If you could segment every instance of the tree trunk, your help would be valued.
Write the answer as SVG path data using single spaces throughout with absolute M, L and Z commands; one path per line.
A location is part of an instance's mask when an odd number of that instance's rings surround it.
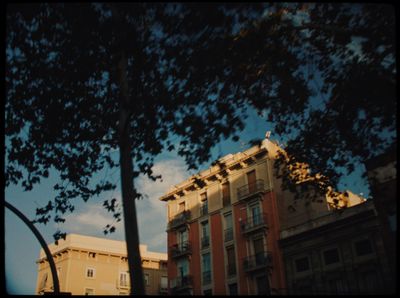
M 139 238 L 135 203 L 136 193 L 133 182 L 133 163 L 131 154 L 132 148 L 129 136 L 129 123 L 130 113 L 127 107 L 129 102 L 128 93 L 128 85 L 126 75 L 127 60 L 123 51 L 120 57 L 118 68 L 118 78 L 120 89 L 121 98 L 120 103 L 119 130 L 120 161 L 121 175 L 121 183 L 124 220 L 125 234 L 128 256 L 128 261 L 131 291 L 131 295 L 145 295 L 145 290 L 143 280 L 143 274 L 141 264 L 141 259 L 139 247 Z

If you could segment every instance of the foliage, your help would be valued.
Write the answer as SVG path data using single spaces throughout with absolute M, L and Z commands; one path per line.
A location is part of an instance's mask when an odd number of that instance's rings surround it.
M 121 109 L 129 110 L 131 134 L 129 140 L 135 167 L 133 177 L 143 173 L 154 179 L 158 178 L 152 172 L 153 158 L 164 150 L 175 150 L 186 159 L 189 168 L 195 168 L 210 158 L 210 148 L 221 139 L 230 137 L 238 141 L 237 132 L 244 128 L 243 112 L 249 104 L 275 124 L 276 134 L 291 136 L 285 148 L 289 156 L 311 165 L 310 172 L 327 175 L 334 186 L 340 177 L 339 166 L 351 172 L 357 164 L 393 144 L 393 138 L 387 137 L 395 132 L 395 47 L 394 14 L 391 6 L 376 4 L 158 4 L 51 4 L 9 5 L 7 13 L 5 134 L 9 144 L 6 148 L 6 185 L 21 183 L 27 192 L 53 169 L 59 172 L 63 183 L 53 186 L 59 194 L 43 208 L 38 208 L 39 221 L 48 222 L 50 210 L 55 210 L 55 217 L 74 210 L 73 199 L 80 197 L 85 200 L 117 186 L 107 179 L 94 186 L 90 186 L 91 177 L 103 169 L 117 167 L 110 153 L 118 147 L 118 114 Z M 122 107 L 117 73 L 122 50 L 126 54 L 129 104 Z

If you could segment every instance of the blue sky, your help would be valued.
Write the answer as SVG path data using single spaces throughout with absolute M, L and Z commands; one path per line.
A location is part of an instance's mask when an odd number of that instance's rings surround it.
M 147 245 L 150 251 L 167 252 L 166 227 L 166 204 L 158 200 L 170 187 L 183 181 L 197 171 L 188 171 L 183 159 L 174 152 L 168 152 L 160 155 L 156 160 L 154 168 L 155 174 L 163 174 L 163 181 L 154 182 L 144 177 L 140 176 L 135 180 L 135 184 L 142 193 L 147 194 L 148 198 L 137 201 L 138 219 L 140 238 L 140 242 Z M 37 271 L 36 261 L 41 247 L 31 231 L 11 211 L 5 210 L 5 274 L 7 291 L 11 294 L 35 294 Z M 103 200 L 115 197 L 120 201 L 120 193 L 119 170 L 110 178 L 117 182 L 116 190 L 91 199 L 86 203 L 77 200 L 74 213 L 67 215 L 65 223 L 57 224 L 51 221 L 47 225 L 35 224 L 48 243 L 54 242 L 52 236 L 59 228 L 64 232 L 77 233 L 92 236 L 105 237 L 109 239 L 124 240 L 124 233 L 122 221 L 116 224 L 116 232 L 105 236 L 102 231 L 104 226 L 113 223 L 112 214 L 107 212 L 102 206 Z M 58 180 L 58 175 L 54 172 L 50 172 L 49 178 L 43 181 L 30 192 L 24 192 L 21 187 L 12 186 L 5 189 L 5 199 L 31 219 L 35 218 L 35 210 L 48 202 L 54 194 L 53 186 Z M 245 130 L 241 133 L 239 142 L 225 141 L 218 144 L 212 149 L 212 159 L 199 170 L 206 169 L 212 161 L 221 156 L 242 151 L 249 147 L 248 141 L 257 138 L 264 138 L 266 130 L 272 131 L 270 138 L 285 142 L 272 132 L 274 128 L 253 111 L 249 111 L 249 116 Z M 358 178 L 363 169 L 358 169 L 352 176 L 346 179 L 347 185 L 343 184 L 342 189 L 348 189 L 357 194 L 362 193 L 368 197 L 368 189 Z

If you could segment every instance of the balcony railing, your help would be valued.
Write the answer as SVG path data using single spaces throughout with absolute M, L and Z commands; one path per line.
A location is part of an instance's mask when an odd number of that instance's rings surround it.
M 247 184 L 238 188 L 237 191 L 238 200 L 243 200 L 249 198 L 253 196 L 261 193 L 265 191 L 264 182 L 265 181 L 261 179 L 257 179 L 254 183 Z
M 185 241 L 185 242 L 177 244 L 174 245 L 170 247 L 171 255 L 172 258 L 177 258 L 188 255 L 192 253 L 191 244 L 189 241 Z
M 253 216 L 249 217 L 248 217 L 244 220 L 241 221 L 240 225 L 242 234 L 246 235 L 247 234 L 258 231 L 262 229 L 266 229 L 267 227 L 266 213 L 260 213 Z
M 260 269 L 264 269 L 270 267 L 272 267 L 272 257 L 271 252 L 262 252 L 253 256 L 247 257 L 243 259 L 243 263 L 244 271 L 249 273 Z
M 186 210 L 176 215 L 169 223 L 169 229 L 174 229 L 179 227 L 187 223 L 188 220 L 190 220 L 191 214 L 192 213 L 188 210 Z
M 232 264 L 228 264 L 227 267 L 227 276 L 230 277 L 235 276 L 236 274 L 236 266 L 233 262 Z
M 224 241 L 227 242 L 233 240 L 233 229 L 231 228 L 227 228 L 229 229 L 225 229 L 224 234 Z
M 159 288 L 159 293 L 162 294 L 168 294 L 168 288 L 169 287 L 160 285 Z
M 173 293 L 175 293 L 189 289 L 193 287 L 193 279 L 191 275 L 184 275 L 186 276 L 181 276 L 171 280 L 171 281 L 170 285 Z
M 202 275 L 203 275 L 203 285 L 207 285 L 211 283 L 211 271 L 204 271 Z
M 209 236 L 204 236 L 203 238 L 202 236 L 201 242 L 201 246 L 202 248 L 206 248 L 209 247 Z

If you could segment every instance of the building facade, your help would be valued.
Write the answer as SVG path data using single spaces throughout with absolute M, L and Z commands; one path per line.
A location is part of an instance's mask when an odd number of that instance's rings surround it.
M 298 203 L 293 194 L 281 189 L 281 180 L 274 175 L 273 163 L 281 147 L 266 138 L 260 145 L 234 155 L 230 154 L 220 159 L 217 164 L 202 172 L 175 186 L 159 200 L 167 202 L 168 234 L 168 249 L 169 259 L 168 270 L 170 294 L 192 294 L 196 295 L 209 294 L 223 295 L 236 294 L 273 294 L 284 293 L 286 288 L 283 259 L 278 243 L 281 229 L 301 223 L 308 219 L 330 211 L 330 207 L 325 197 L 318 202 L 312 200 L 306 204 Z M 361 199 L 350 195 L 349 205 L 359 203 Z
M 395 145 L 385 153 L 368 160 L 366 164 L 368 178 L 370 182 L 372 198 L 377 211 L 379 220 L 382 227 L 382 236 L 387 254 L 390 260 L 392 281 L 388 286 L 394 294 L 396 288 L 397 274 L 397 149 Z
M 74 295 L 129 295 L 130 291 L 130 286 L 126 246 L 125 242 L 86 236 L 75 234 L 68 234 L 65 240 L 59 240 L 58 245 L 50 244 L 49 248 L 53 256 L 57 271 L 60 284 L 60 291 Z M 147 251 L 147 245 L 140 245 L 140 249 L 144 278 L 145 282 L 146 294 L 153 295 L 160 295 L 167 294 L 167 254 Z M 41 294 L 53 291 L 53 282 L 49 264 L 46 258 L 43 250 L 41 250 L 38 265 L 38 273 L 36 293 Z
M 391 261 L 386 252 L 382 235 L 382 229 L 372 199 L 363 203 L 343 210 L 329 213 L 281 231 L 280 245 L 284 259 L 288 294 L 389 294 L 392 281 L 392 276 L 389 269 Z
M 274 167 L 275 159 L 282 150 L 275 142 L 265 139 L 262 143 L 243 152 L 228 155 L 222 158 L 214 165 L 208 169 L 171 188 L 169 192 L 159 199 L 167 203 L 167 212 L 168 224 L 167 231 L 169 261 L 168 266 L 169 294 L 183 294 L 206 295 L 210 294 L 223 295 L 285 294 L 287 288 L 285 278 L 285 268 L 279 243 L 280 231 L 331 211 L 330 196 L 325 196 L 317 200 L 296 200 L 294 194 L 287 190 L 283 190 L 281 178 L 277 177 Z M 347 206 L 351 206 L 361 203 L 363 199 L 349 192 L 348 196 L 340 202 Z M 305 180 L 313 179 L 304 171 Z

